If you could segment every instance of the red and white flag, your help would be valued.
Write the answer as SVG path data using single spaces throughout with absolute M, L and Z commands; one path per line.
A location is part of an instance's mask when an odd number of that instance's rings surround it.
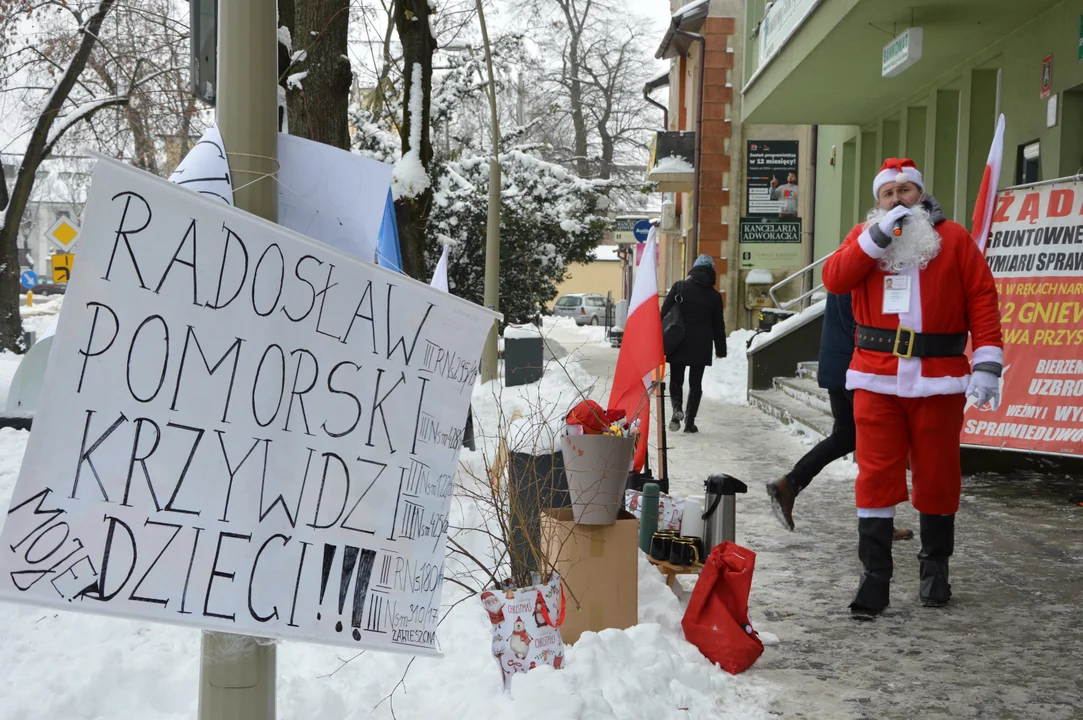
M 629 309 L 611 391 L 608 410 L 623 409 L 630 425 L 638 418 L 640 437 L 633 466 L 636 471 L 641 470 L 646 460 L 651 406 L 649 392 L 652 382 L 652 372 L 664 364 L 664 348 L 656 272 L 657 244 L 657 229 L 652 227 L 645 245 L 633 286 Z
M 972 220 L 972 235 L 980 250 L 984 254 L 991 227 L 997 187 L 1003 160 L 1003 143 L 1005 124 L 1005 116 L 1001 114 L 998 121 L 978 195 Z

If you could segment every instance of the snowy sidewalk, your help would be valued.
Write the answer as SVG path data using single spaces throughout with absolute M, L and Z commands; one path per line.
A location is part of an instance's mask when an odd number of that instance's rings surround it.
M 701 494 L 705 477 L 722 471 L 746 482 L 750 492 L 737 500 L 737 541 L 758 554 L 750 605 L 754 626 L 780 638 L 743 677 L 769 680 L 786 689 L 767 706 L 774 716 L 785 718 L 1083 718 L 1083 663 L 1078 660 L 1083 637 L 1083 510 L 1066 501 L 1083 490 L 1078 480 L 1049 478 L 966 478 L 957 527 L 956 552 L 951 562 L 953 602 L 945 609 L 925 609 L 918 604 L 917 540 L 895 543 L 892 606 L 876 623 L 852 621 L 847 608 L 861 570 L 856 553 L 856 518 L 853 503 L 854 463 L 842 460 L 827 468 L 796 501 L 794 533 L 784 530 L 772 514 L 763 483 L 783 475 L 813 443 L 753 407 L 726 403 L 743 399 L 744 332 L 730 338 L 730 357 L 708 371 L 696 435 L 669 433 L 669 469 L 673 494 Z M 585 370 L 604 377 L 617 352 L 586 344 L 578 349 Z M 918 530 L 917 512 L 904 504 L 895 523 Z

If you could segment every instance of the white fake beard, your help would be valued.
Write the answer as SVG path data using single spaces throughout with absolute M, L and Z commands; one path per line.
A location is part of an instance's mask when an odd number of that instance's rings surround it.
M 931 221 L 929 212 L 921 203 L 909 208 L 913 214 L 904 221 L 901 236 L 893 239 L 885 254 L 879 261 L 879 267 L 886 272 L 897 274 L 915 266 L 923 271 L 940 251 L 941 239 Z M 868 211 L 866 227 L 879 223 L 888 212 L 878 207 Z

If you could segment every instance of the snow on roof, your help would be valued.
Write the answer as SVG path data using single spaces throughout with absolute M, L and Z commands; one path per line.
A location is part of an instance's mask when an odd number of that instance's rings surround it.
M 593 249 L 593 256 L 595 261 L 610 262 L 619 261 L 618 250 L 619 252 L 619 247 L 615 245 L 600 245 Z
M 681 156 L 671 155 L 657 161 L 651 172 L 652 175 L 657 174 L 694 173 L 694 166 Z
M 683 6 L 673 13 L 672 17 L 676 19 L 680 18 L 689 13 L 709 3 L 709 0 L 695 0 L 695 2 L 689 3 Z

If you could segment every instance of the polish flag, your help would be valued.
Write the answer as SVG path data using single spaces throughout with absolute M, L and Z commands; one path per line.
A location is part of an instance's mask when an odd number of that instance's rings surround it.
M 430 285 L 435 288 L 444 292 L 449 292 L 448 275 L 448 264 L 449 246 L 445 244 L 443 248 L 442 254 L 435 269 Z
M 972 220 L 972 235 L 980 250 L 984 254 L 991 227 L 997 187 L 1003 160 L 1003 141 L 1005 125 L 1005 118 L 1002 113 L 999 118 L 980 187 Z
M 641 470 L 646 460 L 651 406 L 649 390 L 652 383 L 652 372 L 664 364 L 663 336 L 656 275 L 657 229 L 652 227 L 648 236 L 633 286 L 629 309 L 611 391 L 608 410 L 623 409 L 630 424 L 638 418 L 640 434 L 633 467 L 637 471 Z

